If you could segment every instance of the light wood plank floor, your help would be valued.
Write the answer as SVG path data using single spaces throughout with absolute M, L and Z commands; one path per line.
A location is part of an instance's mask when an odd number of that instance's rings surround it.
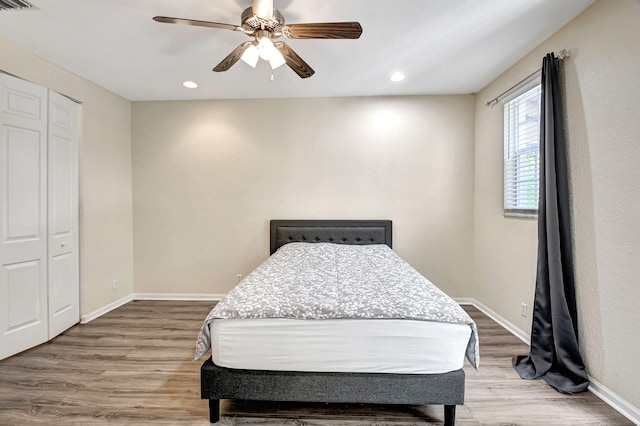
M 193 348 L 198 329 L 211 307 L 212 302 L 179 302 L 140 301 L 127 304 L 85 325 L 75 326 L 50 342 L 0 362 L 0 425 L 44 424 L 48 425 L 89 424 L 142 425 L 152 424 L 181 425 L 208 425 L 207 402 L 199 399 L 199 362 L 193 362 Z M 478 372 L 466 364 L 467 381 L 466 404 L 458 408 L 457 425 L 632 425 L 627 420 L 590 393 L 569 396 L 557 393 L 542 381 L 522 381 L 511 367 L 511 355 L 527 353 L 526 346 L 476 309 L 465 307 L 477 323 L 480 335 L 481 366 Z M 280 403 L 224 401 L 221 425 L 342 425 L 346 426 L 385 425 L 401 426 L 442 424 L 442 407 Z

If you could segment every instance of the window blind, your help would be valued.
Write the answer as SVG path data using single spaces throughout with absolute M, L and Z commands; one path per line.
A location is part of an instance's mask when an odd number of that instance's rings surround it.
M 539 191 L 539 134 L 540 98 L 541 90 L 539 84 L 519 95 L 504 104 L 504 209 L 505 215 L 537 215 Z

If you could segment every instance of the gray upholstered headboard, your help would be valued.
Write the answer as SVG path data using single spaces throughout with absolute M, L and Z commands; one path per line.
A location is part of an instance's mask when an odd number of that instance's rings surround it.
M 385 244 L 392 248 L 392 221 L 388 220 L 270 220 L 270 255 L 283 245 L 292 242 L 328 242 L 342 244 L 362 245 L 371 244 Z

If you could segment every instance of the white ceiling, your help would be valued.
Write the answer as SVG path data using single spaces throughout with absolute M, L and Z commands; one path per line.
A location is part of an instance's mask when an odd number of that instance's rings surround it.
M 592 3 L 595 0 L 275 0 L 275 6 L 283 13 L 286 23 L 360 21 L 364 32 L 359 40 L 285 40 L 316 72 L 311 78 L 301 79 L 285 66 L 275 70 L 272 82 L 269 64 L 261 60 L 255 70 L 240 61 L 225 73 L 215 73 L 210 70 L 236 47 L 250 38 L 240 32 L 154 22 L 151 17 L 158 15 L 239 24 L 241 12 L 252 3 L 248 0 L 31 0 L 38 10 L 0 11 L 0 37 L 130 100 L 164 100 L 391 95 L 422 94 L 463 94 L 477 92 Z M 400 70 L 408 76 L 402 83 L 391 83 L 388 78 L 391 73 Z M 180 85 L 185 79 L 199 82 L 199 89 L 189 90 Z

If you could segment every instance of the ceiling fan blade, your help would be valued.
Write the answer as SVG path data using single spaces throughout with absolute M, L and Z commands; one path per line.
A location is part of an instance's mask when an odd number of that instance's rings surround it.
M 252 0 L 252 10 L 254 14 L 260 18 L 264 19 L 269 21 L 273 19 L 273 0 Z
M 273 44 L 278 49 L 285 59 L 287 65 L 297 74 L 302 78 L 307 78 L 312 76 L 316 72 L 285 43 L 280 41 Z
M 313 23 L 293 24 L 283 27 L 283 34 L 288 37 L 294 39 L 358 39 L 361 35 L 363 30 L 359 22 L 337 22 L 335 23 Z
M 155 16 L 153 20 L 164 23 L 183 24 L 197 26 L 208 27 L 212 28 L 225 29 L 237 31 L 243 31 L 243 28 L 235 25 L 205 21 L 186 19 L 169 17 L 159 16 Z
M 251 46 L 254 42 L 248 41 L 239 46 L 235 49 L 216 66 L 213 71 L 217 72 L 221 72 L 226 71 L 232 67 L 242 56 L 245 50 Z

